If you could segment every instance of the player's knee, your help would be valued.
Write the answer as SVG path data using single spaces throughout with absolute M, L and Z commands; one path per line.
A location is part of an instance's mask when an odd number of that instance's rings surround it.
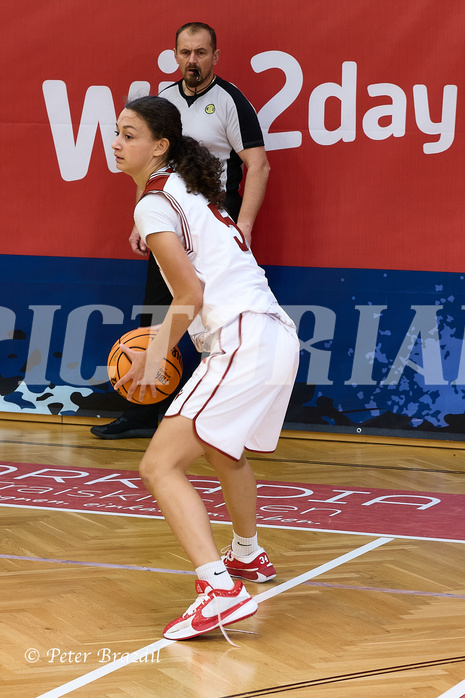
M 152 455 L 148 456 L 147 452 L 143 457 L 139 466 L 139 474 L 145 486 L 149 491 L 153 492 L 156 486 L 157 481 L 163 476 L 162 472 L 162 462 L 160 458 Z
M 153 451 L 145 453 L 139 466 L 139 474 L 145 486 L 151 493 L 155 493 L 159 484 L 167 482 L 172 474 L 178 469 L 178 464 L 169 458 L 169 454 L 165 454 L 161 451 Z

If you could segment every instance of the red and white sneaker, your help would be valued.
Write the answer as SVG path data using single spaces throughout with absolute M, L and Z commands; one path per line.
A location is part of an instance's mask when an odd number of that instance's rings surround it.
M 183 615 L 167 625 L 164 630 L 164 637 L 168 639 L 177 640 L 189 639 L 203 634 L 222 626 L 226 626 L 245 619 L 251 616 L 257 611 L 258 607 L 254 599 L 250 596 L 241 582 L 237 581 L 232 590 L 214 589 L 205 581 L 196 579 L 196 590 L 199 595 L 195 602 L 191 605 Z
M 222 558 L 227 570 L 232 577 L 239 577 L 251 581 L 259 583 L 268 581 L 276 577 L 276 570 L 269 560 L 264 548 L 260 548 L 250 556 L 238 558 L 234 554 L 230 546 Z

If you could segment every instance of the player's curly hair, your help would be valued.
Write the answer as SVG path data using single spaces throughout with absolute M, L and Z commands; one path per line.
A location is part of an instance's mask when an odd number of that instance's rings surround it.
M 222 169 L 221 162 L 196 140 L 182 134 L 182 124 L 179 109 L 165 98 L 153 96 L 145 96 L 126 103 L 126 108 L 134 112 L 145 121 L 155 139 L 165 138 L 169 141 L 168 162 L 183 179 L 189 192 L 202 194 L 211 203 L 221 206 L 224 198 L 224 194 L 220 180 Z

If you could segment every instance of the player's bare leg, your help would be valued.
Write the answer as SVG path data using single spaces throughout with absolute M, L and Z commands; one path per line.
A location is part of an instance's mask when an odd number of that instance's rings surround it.
M 221 484 L 224 500 L 233 524 L 233 540 L 231 546 L 227 550 L 223 558 L 224 563 L 231 576 L 261 583 L 273 579 L 276 575 L 276 571 L 269 559 L 266 552 L 259 544 L 257 536 L 256 515 L 257 490 L 255 476 L 247 460 L 243 454 L 238 462 L 213 449 L 207 449 L 204 455 L 215 469 Z
M 253 537 L 256 533 L 256 509 L 257 493 L 255 476 L 249 463 L 243 454 L 239 461 L 234 460 L 212 448 L 208 448 L 205 452 L 205 459 L 213 466 L 220 481 L 224 500 L 235 531 L 238 535 L 245 537 Z
M 204 453 L 204 447 L 195 434 L 191 420 L 181 416 L 177 416 L 162 420 L 140 464 L 140 474 L 145 485 L 154 497 L 171 529 L 195 567 L 221 558 L 214 541 L 207 512 L 199 494 L 187 478 L 186 473 L 191 464 Z
M 140 472 L 145 485 L 154 496 L 173 532 L 195 566 L 199 578 L 196 582 L 197 599 L 183 614 L 164 627 L 164 637 L 176 640 L 187 639 L 247 618 L 256 612 L 257 605 L 239 580 L 234 584 L 216 548 L 206 508 L 197 492 L 186 477 L 187 470 L 193 461 L 204 453 L 203 445 L 196 437 L 191 420 L 179 416 L 164 420 L 158 429 L 141 463 Z

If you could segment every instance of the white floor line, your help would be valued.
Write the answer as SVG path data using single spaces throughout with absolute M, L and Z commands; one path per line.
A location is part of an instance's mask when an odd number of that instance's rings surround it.
M 455 686 L 439 696 L 438 698 L 464 698 L 465 694 L 465 680 Z
M 318 567 L 290 580 L 272 588 L 258 595 L 254 596 L 255 602 L 260 603 L 278 594 L 283 592 L 339 566 L 387 543 L 394 539 L 385 537 L 377 539 L 367 544 Z
M 95 681 L 100 678 L 134 662 L 140 660 L 152 654 L 158 656 L 159 651 L 164 648 L 175 642 L 174 640 L 161 639 L 124 657 L 120 658 L 67 683 L 38 696 L 37 698 L 59 698 Z
M 96 680 L 136 661 L 141 660 L 151 654 L 158 654 L 160 650 L 176 641 L 161 639 L 124 657 L 120 658 L 67 683 L 38 696 L 37 698 L 60 698 Z M 304 582 L 350 561 L 393 540 L 387 537 L 377 539 L 367 544 L 318 567 L 253 597 L 258 604 Z M 458 694 L 452 694 L 446 698 L 460 698 Z

